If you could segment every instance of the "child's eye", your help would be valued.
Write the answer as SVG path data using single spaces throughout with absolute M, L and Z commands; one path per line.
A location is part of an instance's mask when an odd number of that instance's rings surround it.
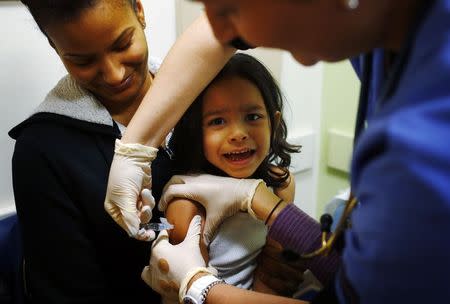
M 210 120 L 207 125 L 210 126 L 212 126 L 221 125 L 225 123 L 225 120 L 222 118 L 215 118 L 211 120 Z
M 252 114 L 247 114 L 247 120 L 251 121 L 255 121 L 262 118 L 262 115 L 255 113 L 250 113 Z

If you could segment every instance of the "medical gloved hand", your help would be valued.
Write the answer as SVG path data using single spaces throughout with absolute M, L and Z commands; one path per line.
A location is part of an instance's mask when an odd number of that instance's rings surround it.
M 207 268 L 200 251 L 201 217 L 197 214 L 191 221 L 184 241 L 176 245 L 170 244 L 167 230 L 161 231 L 157 239 L 153 242 L 149 266 L 144 267 L 141 277 L 151 288 L 159 293 L 165 298 L 182 302 L 183 297 L 186 294 L 187 286 L 192 277 L 200 272 L 214 273 Z
M 153 240 L 156 234 L 151 230 L 145 230 L 139 228 L 140 223 L 146 223 L 152 218 L 152 209 L 155 204 L 151 191 L 151 163 L 156 157 L 158 149 L 138 144 L 125 144 L 117 139 L 115 145 L 115 153 L 110 170 L 106 196 L 104 204 L 105 209 L 116 222 L 131 236 L 140 240 Z
M 164 211 L 169 203 L 175 198 L 186 198 L 200 203 L 206 209 L 206 220 L 203 234 L 205 242 L 208 245 L 214 236 L 217 229 L 224 219 L 233 215 L 240 211 L 247 212 L 255 219 L 257 218 L 251 207 L 253 197 L 257 188 L 260 183 L 265 183 L 260 179 L 239 179 L 228 177 L 223 177 L 205 174 L 199 175 L 176 175 L 171 178 L 164 188 L 163 195 L 158 206 L 161 211 Z

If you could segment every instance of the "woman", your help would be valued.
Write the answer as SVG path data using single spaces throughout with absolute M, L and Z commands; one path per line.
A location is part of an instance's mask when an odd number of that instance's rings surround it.
M 55 303 L 156 302 L 160 298 L 140 280 L 140 272 L 148 259 L 150 244 L 130 238 L 107 214 L 103 205 L 109 169 L 112 161 L 114 144 L 118 150 L 123 149 L 118 141 L 149 88 L 153 86 L 154 77 L 160 63 L 149 57 L 147 44 L 144 33 L 145 18 L 141 0 L 24 1 L 41 30 L 66 67 L 68 73 L 49 94 L 33 115 L 10 132 L 16 143 L 13 159 L 13 180 L 16 206 L 24 243 L 25 267 L 25 282 L 29 298 L 35 303 Z M 156 156 L 155 149 L 147 149 L 142 156 L 156 158 L 152 166 L 153 176 L 153 193 L 157 198 L 164 182 L 171 176 L 167 157 L 163 150 Z M 188 60 L 190 53 L 189 48 L 183 47 L 173 51 L 184 59 L 176 62 L 176 67 L 195 73 L 195 60 Z M 141 186 L 148 187 L 150 180 L 150 164 L 134 159 L 143 168 Z M 204 19 L 197 22 L 181 39 L 181 45 L 196 39 L 192 34 Z M 139 239 L 152 239 L 152 231 L 140 230 L 138 226 L 133 235 Z M 203 84 L 190 81 L 186 90 L 179 86 L 180 91 L 200 92 Z M 148 189 L 142 196 L 142 204 L 153 204 Z M 164 91 L 164 98 L 171 98 L 172 91 Z M 170 59 L 165 69 L 170 70 Z
M 301 64 L 310 65 L 320 60 L 333 61 L 351 58 L 363 82 L 356 129 L 356 141 L 352 164 L 352 191 L 360 203 L 351 218 L 352 228 L 346 231 L 341 267 L 332 286 L 333 301 L 371 303 L 404 303 L 445 302 L 450 300 L 448 282 L 450 243 L 440 241 L 450 233 L 450 161 L 449 157 L 450 141 L 444 140 L 450 132 L 450 90 L 448 84 L 450 69 L 448 57 L 450 46 L 450 0 L 357 1 L 353 0 L 309 1 L 204 0 L 206 10 L 217 38 L 224 43 L 240 38 L 250 44 L 282 48 L 290 51 Z M 274 210 L 269 235 L 286 247 L 302 252 L 309 250 L 313 242 L 297 243 L 311 228 L 305 229 L 298 219 L 304 217 L 300 210 L 272 204 L 278 200 L 266 198 L 258 206 L 264 210 Z M 231 304 L 235 295 L 241 301 L 247 296 L 247 303 L 256 303 L 260 295 L 235 290 L 222 284 L 214 286 L 192 280 L 198 295 L 203 294 L 210 303 L 220 303 L 220 296 Z M 194 180 L 175 194 L 187 193 L 204 205 L 209 205 L 202 197 L 208 196 L 214 182 L 204 184 L 199 188 Z M 177 249 L 159 241 L 153 251 L 152 261 L 163 258 L 167 248 L 176 253 Z M 226 210 L 248 210 L 248 207 L 232 208 L 234 201 L 229 200 L 223 209 L 214 212 L 216 222 L 231 214 Z M 126 139 L 130 141 L 146 142 L 138 136 L 139 128 L 133 128 Z M 193 267 L 180 267 L 175 278 L 187 280 L 186 273 Z M 228 193 L 235 188 L 221 185 L 221 191 Z M 139 112 L 136 116 L 142 119 L 145 113 Z M 164 274 L 155 274 L 155 278 L 164 278 Z M 201 261 L 190 265 L 201 266 Z M 278 299 L 282 303 L 290 300 Z

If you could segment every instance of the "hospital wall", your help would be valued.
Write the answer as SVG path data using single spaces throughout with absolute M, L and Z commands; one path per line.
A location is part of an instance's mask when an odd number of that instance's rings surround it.
M 317 201 L 317 215 L 323 212 L 325 204 L 336 194 L 349 187 L 349 179 L 350 164 L 353 144 L 353 136 L 357 107 L 360 83 L 349 61 L 332 64 L 325 64 L 323 70 L 323 81 L 320 134 L 320 150 L 317 156 L 320 158 L 318 162 Z

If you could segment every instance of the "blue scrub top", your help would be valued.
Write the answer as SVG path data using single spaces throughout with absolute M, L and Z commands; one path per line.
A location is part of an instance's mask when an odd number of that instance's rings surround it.
M 364 112 L 368 126 L 360 135 L 355 145 L 351 173 L 352 190 L 361 203 L 351 216 L 352 226 L 346 233 L 342 267 L 336 281 L 336 290 L 341 303 L 349 302 L 349 296 L 356 296 L 360 303 L 450 303 L 450 0 L 429 0 L 430 6 L 418 24 L 413 36 L 397 58 L 393 68 L 386 75 L 383 64 L 385 53 L 381 50 L 376 50 L 372 53 L 352 60 L 355 70 L 362 76 L 365 59 L 371 61 L 366 98 L 359 102 L 367 102 L 367 108 Z M 352 290 L 343 291 L 350 286 Z

